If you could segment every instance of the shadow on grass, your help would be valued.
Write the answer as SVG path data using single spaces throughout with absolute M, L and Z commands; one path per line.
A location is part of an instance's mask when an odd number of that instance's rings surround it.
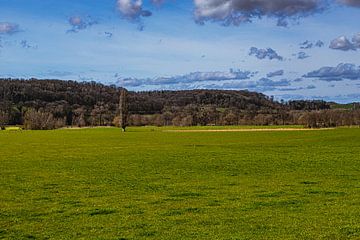
M 89 211 L 89 213 L 87 213 L 91 216 L 102 215 L 107 215 L 116 213 L 116 210 L 112 209 L 97 209 Z

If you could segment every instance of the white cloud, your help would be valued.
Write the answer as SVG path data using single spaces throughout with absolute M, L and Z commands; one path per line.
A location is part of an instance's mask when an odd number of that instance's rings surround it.
M 10 35 L 16 33 L 20 31 L 19 28 L 18 24 L 6 22 L 0 22 L 0 34 L 6 34 Z
M 151 16 L 152 13 L 150 11 L 146 10 L 143 9 L 143 1 L 141 0 L 117 0 L 117 7 L 121 14 L 126 18 L 130 20 L 135 20 L 140 18 L 141 16 L 146 17 Z

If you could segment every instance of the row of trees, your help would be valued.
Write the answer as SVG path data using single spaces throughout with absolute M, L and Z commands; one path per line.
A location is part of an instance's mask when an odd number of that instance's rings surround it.
M 359 105 L 343 110 L 331 109 L 331 103 L 323 101 L 301 101 L 277 102 L 272 98 L 259 93 L 244 91 L 203 90 L 177 91 L 128 92 L 124 89 L 113 86 L 107 86 L 97 83 L 80 83 L 72 81 L 42 80 L 22 80 L 0 79 L 0 126 L 11 125 L 21 125 L 29 129 L 52 129 L 67 126 L 83 127 L 88 126 L 111 126 L 116 125 L 125 128 L 128 124 L 136 126 L 152 125 L 163 126 L 173 125 L 180 126 L 203 125 L 267 125 L 302 124 L 311 127 L 327 127 L 359 124 Z
M 303 125 L 310 128 L 332 127 L 343 126 L 349 126 L 360 125 L 360 110 L 349 111 L 347 110 L 321 110 L 319 111 L 304 112 L 302 111 L 293 111 L 283 114 L 267 114 L 259 113 L 252 116 L 245 113 L 238 115 L 231 111 L 220 114 L 211 121 L 204 125 L 264 125 L 262 126 L 271 125 Z M 135 114 L 129 116 L 129 125 L 136 126 L 154 125 L 157 126 L 167 126 L 171 125 L 176 126 L 188 126 L 201 125 L 193 115 L 179 115 L 171 117 L 171 114 L 165 114 L 143 115 Z
M 148 125 L 161 126 L 183 126 L 206 125 L 291 125 L 289 124 L 303 125 L 312 128 L 328 127 L 347 126 L 360 125 L 360 110 L 322 110 L 320 111 L 312 111 L 308 112 L 298 111 L 293 111 L 283 114 L 270 114 L 258 113 L 254 115 L 250 115 L 246 113 L 238 114 L 233 111 L 227 111 L 212 117 L 209 114 L 207 120 L 200 120 L 196 114 L 183 114 L 179 115 L 172 113 L 146 115 L 134 114 L 129 115 L 127 119 L 123 120 L 118 116 L 114 116 L 114 118 L 106 120 L 105 124 L 100 124 L 100 116 L 90 117 L 92 124 L 86 124 L 84 115 L 80 115 L 74 119 L 72 126 L 82 127 L 89 126 L 113 126 L 122 127 L 125 131 L 126 125 L 137 126 L 144 126 Z M 23 119 L 23 125 L 25 129 L 29 129 L 46 130 L 60 128 L 67 126 L 66 122 L 66 118 L 56 118 L 53 114 L 42 110 L 28 109 L 25 113 Z M 1 127 L 6 125 L 6 120 L 3 113 L 0 116 Z

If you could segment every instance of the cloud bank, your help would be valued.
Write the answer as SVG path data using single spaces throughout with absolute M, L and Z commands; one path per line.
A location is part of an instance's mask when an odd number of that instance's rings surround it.
M 297 19 L 321 12 L 327 7 L 327 1 L 315 0 L 194 0 L 195 8 L 195 19 L 198 23 L 203 24 L 208 21 L 219 22 L 224 25 L 233 25 L 237 26 L 245 22 L 251 22 L 253 19 L 265 17 L 274 18 L 278 21 L 277 26 L 287 26 L 287 19 Z
M 277 20 L 277 26 L 286 27 L 288 26 L 290 20 L 296 22 L 300 19 L 306 17 L 322 12 L 336 3 L 352 7 L 360 7 L 360 0 L 192 0 L 194 5 L 194 16 L 195 22 L 202 25 L 208 22 L 217 22 L 224 26 L 230 26 L 228 25 L 238 26 L 242 24 L 251 22 L 255 19 L 270 18 Z M 148 17 L 152 15 L 152 11 L 144 9 L 144 5 L 143 0 L 116 0 L 118 10 L 123 17 L 131 21 L 139 22 L 142 17 Z M 150 3 L 156 6 L 162 5 L 166 0 L 149 0 Z
M 255 76 L 255 72 L 235 70 L 230 69 L 229 71 L 225 72 L 220 71 L 212 72 L 195 72 L 187 74 L 170 77 L 147 78 L 143 79 L 139 78 L 125 78 L 123 79 L 119 78 L 116 84 L 122 86 L 129 88 L 134 88 L 147 86 L 150 87 L 154 87 L 157 89 L 163 89 L 164 87 L 167 89 L 192 89 L 196 88 L 217 89 L 247 89 L 257 91 L 271 91 L 280 89 L 291 86 L 291 81 L 286 79 L 274 80 L 267 78 L 262 78 L 255 81 L 249 79 Z M 269 74 L 279 76 L 283 75 L 283 69 Z M 118 77 L 117 73 L 114 77 Z
M 358 0 L 340 0 L 340 3 L 350 6 L 355 7 L 360 7 L 360 1 Z
M 317 70 L 310 72 L 303 76 L 303 77 L 308 78 L 318 78 L 319 80 L 330 81 L 340 81 L 348 79 L 349 80 L 360 80 L 360 65 L 358 68 L 356 65 L 348 63 L 340 63 L 338 66 L 334 67 L 323 67 Z
M 218 71 L 214 72 L 195 72 L 183 75 L 174 76 L 170 77 L 160 77 L 152 79 L 148 78 L 143 79 L 135 78 L 127 78 L 118 80 L 118 84 L 123 83 L 127 87 L 134 87 L 156 85 L 165 85 L 182 84 L 186 83 L 186 84 L 199 82 L 218 81 L 237 80 L 241 80 L 248 79 L 254 75 L 254 73 L 247 71 L 243 71 L 230 69 L 228 72 L 222 72 Z
M 272 80 L 267 78 L 262 78 L 257 81 L 236 81 L 228 82 L 221 84 L 215 84 L 205 85 L 204 88 L 213 89 L 247 89 L 257 91 L 262 91 L 262 92 L 278 90 L 282 88 L 282 87 L 286 87 L 291 85 L 289 80 L 284 79 L 277 81 Z
M 242 24 L 251 22 L 255 19 L 260 19 L 265 17 L 275 19 L 277 22 L 277 26 L 287 27 L 290 21 L 296 22 L 300 19 L 306 17 L 322 12 L 336 3 L 353 7 L 360 7 L 360 3 L 359 0 L 192 0 L 194 5 L 194 18 L 195 22 L 202 25 L 208 22 L 217 22 L 224 26 L 238 26 Z M 143 0 L 116 0 L 118 10 L 123 17 L 134 22 L 141 22 L 142 17 L 148 17 L 152 15 L 152 11 L 144 9 L 144 5 Z M 162 5 L 166 0 L 149 0 L 150 3 L 156 6 Z
M 267 76 L 269 78 L 271 78 L 276 76 L 280 76 L 284 75 L 284 70 L 279 70 L 277 71 L 268 73 Z

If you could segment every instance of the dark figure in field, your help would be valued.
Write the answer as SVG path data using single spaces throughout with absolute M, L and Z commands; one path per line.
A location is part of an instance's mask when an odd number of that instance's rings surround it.
M 122 129 L 125 132 L 128 122 L 128 110 L 127 95 L 127 91 L 125 88 L 121 88 L 120 92 L 119 109 L 119 125 Z

